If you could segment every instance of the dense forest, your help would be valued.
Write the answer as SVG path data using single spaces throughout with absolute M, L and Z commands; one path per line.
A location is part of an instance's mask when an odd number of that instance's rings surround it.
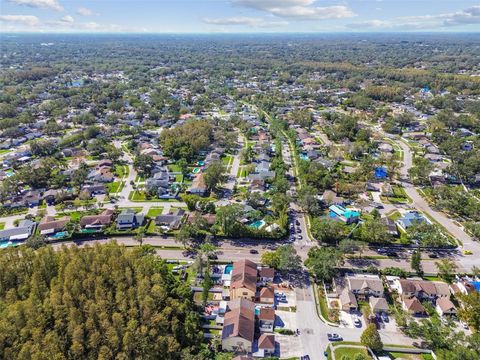
M 48 246 L 35 252 L 25 247 L 3 250 L 0 256 L 0 359 L 179 359 L 190 358 L 198 352 L 201 339 L 198 316 L 194 311 L 189 287 L 177 281 L 169 271 L 165 262 L 154 255 L 150 248 L 142 247 L 133 250 L 111 243 L 103 246 L 97 245 L 91 248 L 64 247 L 58 251 Z

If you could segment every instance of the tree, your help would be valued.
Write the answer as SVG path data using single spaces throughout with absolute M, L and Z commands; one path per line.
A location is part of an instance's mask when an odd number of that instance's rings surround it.
M 143 239 L 145 235 L 145 229 L 146 228 L 143 227 L 139 228 L 137 233 L 135 234 L 134 238 L 140 245 L 141 247 L 143 244 Z
M 418 250 L 414 250 L 411 257 L 411 265 L 412 269 L 416 271 L 417 274 L 421 276 L 423 273 L 421 261 L 421 254 L 419 250 L 417 249 Z
M 301 258 L 297 253 L 293 245 L 287 244 L 289 245 L 283 245 L 278 247 L 275 251 L 277 255 L 279 260 L 278 262 L 277 269 L 284 272 L 295 271 L 301 269 Z
M 452 260 L 447 258 L 434 262 L 438 271 L 438 275 L 443 279 L 449 283 L 452 281 L 456 271 L 458 268 L 457 264 Z
M 329 247 L 312 247 L 308 253 L 308 257 L 305 262 L 305 265 L 318 280 L 331 280 L 335 273 L 335 268 L 338 264 L 341 258 L 340 254 L 335 248 Z
M 379 219 L 370 219 L 365 221 L 360 228 L 360 237 L 364 242 L 375 243 L 386 243 L 390 241 L 391 237 L 389 233 L 386 225 Z
M 217 186 L 226 180 L 226 176 L 224 175 L 225 171 L 225 167 L 222 161 L 216 161 L 208 166 L 204 173 L 204 178 L 205 184 L 209 190 L 213 190 L 217 188 Z
M 154 161 L 152 157 L 147 155 L 139 154 L 141 155 L 136 156 L 134 160 L 133 164 L 135 168 L 139 173 L 145 177 L 149 177 L 153 168 L 154 164 Z
M 341 240 L 346 236 L 346 229 L 344 224 L 339 221 L 329 219 L 313 218 L 311 226 L 311 232 L 314 238 L 320 243 L 326 243 L 333 244 L 337 243 Z
M 360 340 L 362 344 L 363 345 L 369 348 L 374 352 L 378 352 L 382 351 L 383 347 L 383 344 L 375 324 L 371 323 L 367 327 L 363 332 Z
M 439 247 L 445 244 L 446 240 L 445 236 L 441 232 L 436 225 L 430 224 L 424 221 L 425 222 L 414 222 L 407 230 L 407 236 L 409 240 L 422 246 L 429 247 Z
M 179 281 L 171 274 L 165 261 L 161 259 L 148 247 L 135 247 L 131 250 L 112 242 L 107 244 L 75 249 L 43 247 L 35 251 L 27 247 L 5 248 L 0 255 L 0 274 L 11 274 L 0 279 L 0 302 L 4 305 L 0 310 L 0 329 L 11 329 L 2 333 L 2 345 L 0 349 L 0 359 L 20 359 L 25 356 L 39 359 L 48 354 L 54 359 L 128 359 L 141 358 L 175 360 L 189 360 L 200 351 L 202 339 L 199 317 L 195 309 L 189 285 Z M 190 356 L 183 355 L 182 350 L 187 352 Z
M 339 251 L 343 254 L 352 254 L 359 250 L 359 245 L 358 241 L 353 240 L 349 239 L 343 239 L 345 240 L 341 240 L 338 246 Z
M 274 251 L 270 252 L 266 252 L 261 255 L 261 263 L 268 266 L 273 268 L 277 268 L 279 263 L 279 259 L 277 253 Z
M 298 192 L 298 197 L 297 201 L 302 210 L 308 213 L 313 215 L 317 214 L 320 210 L 319 202 L 316 197 L 317 191 L 311 186 L 303 186 Z
M 205 267 L 202 288 L 203 286 L 202 293 L 202 299 L 204 306 L 205 306 L 208 300 L 208 297 L 210 289 L 213 285 L 213 281 L 210 274 L 210 267 L 208 262 L 207 261 L 207 266 Z
M 459 295 L 459 300 L 463 303 L 458 312 L 459 313 L 459 317 L 472 327 L 478 332 L 480 329 L 480 292 L 474 291 L 466 295 Z
M 41 235 L 34 235 L 32 236 L 26 240 L 25 244 L 26 246 L 35 250 L 46 245 L 47 245 L 47 240 L 46 242 L 45 236 Z
M 216 214 L 216 224 L 220 226 L 220 228 L 224 235 L 228 236 L 237 235 L 242 235 L 238 233 L 239 228 L 243 225 L 238 221 L 243 214 L 243 209 L 240 205 L 236 204 L 232 204 L 218 208 Z

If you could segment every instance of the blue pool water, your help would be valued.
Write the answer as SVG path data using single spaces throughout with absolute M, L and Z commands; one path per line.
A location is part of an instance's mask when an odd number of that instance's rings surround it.
M 199 168 L 194 168 L 192 171 L 192 173 L 196 174 L 200 172 L 201 169 Z
M 68 232 L 58 232 L 52 236 L 50 237 L 54 239 L 59 239 L 67 236 L 68 234 Z
M 480 291 L 480 282 L 471 282 L 471 283 L 475 288 L 479 293 Z
M 265 221 L 261 220 L 258 220 L 248 225 L 250 227 L 257 229 L 259 229 L 265 225 Z
M 308 156 L 304 154 L 302 154 L 298 157 L 300 157 L 300 159 L 305 160 L 309 160 Z
M 231 273 L 233 269 L 233 265 L 230 264 L 225 266 L 224 274 L 229 274 Z
M 197 165 L 201 166 L 205 165 L 204 161 L 199 161 L 198 160 Z
M 257 308 L 256 306 L 255 310 L 255 314 L 256 316 L 260 315 L 260 308 Z
M 0 249 L 4 249 L 15 245 L 14 244 L 12 241 L 6 240 L 4 241 L 0 241 Z

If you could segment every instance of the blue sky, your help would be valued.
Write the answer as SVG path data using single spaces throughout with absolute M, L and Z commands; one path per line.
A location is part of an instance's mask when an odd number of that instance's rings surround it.
M 341 1 L 317 0 L 179 0 L 92 0 L 88 1 L 72 0 L 0 0 L 0 32 L 139 32 L 184 33 L 209 32 L 213 33 L 274 32 L 348 32 L 422 31 L 475 32 L 480 31 L 480 2 L 467 0 L 345 0 Z

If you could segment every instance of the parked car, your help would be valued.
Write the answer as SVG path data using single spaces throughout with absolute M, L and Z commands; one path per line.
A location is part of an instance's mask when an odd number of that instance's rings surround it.
M 331 341 L 339 341 L 343 340 L 342 337 L 335 333 L 328 333 L 327 336 L 328 340 Z
M 361 327 L 361 320 L 357 317 L 356 317 L 352 320 L 354 321 L 354 325 L 357 327 Z
M 297 226 L 300 226 L 300 221 L 297 219 L 295 222 Z
M 389 321 L 389 318 L 387 314 L 386 313 L 382 313 L 381 316 L 382 321 L 386 323 L 390 322 Z
M 432 254 L 428 254 L 429 258 L 438 258 L 438 255 L 435 253 L 430 253 Z
M 250 251 L 250 254 L 258 254 L 258 251 L 255 249 L 250 249 L 249 253 Z

